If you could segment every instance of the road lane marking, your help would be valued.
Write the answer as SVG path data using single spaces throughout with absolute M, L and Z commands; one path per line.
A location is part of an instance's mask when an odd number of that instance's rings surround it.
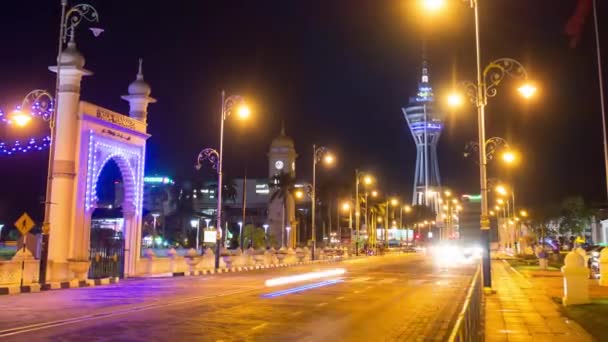
M 269 324 L 270 323 L 263 323 L 259 325 L 252 328 L 251 330 L 257 330 L 262 328 Z
M 363 282 L 367 281 L 371 279 L 370 277 L 356 277 L 351 280 L 351 282 L 355 282 L 355 283 L 359 282 Z
M 356 294 L 361 293 L 361 291 L 359 290 L 354 291 L 352 292 Z
M 171 302 L 152 304 L 129 308 L 108 312 L 104 312 L 80 316 L 53 321 L 39 323 L 13 328 L 2 330 L 0 330 L 0 338 L 10 336 L 66 325 L 101 319 L 117 316 L 125 315 L 131 313 L 158 308 L 172 306 L 189 303 L 197 301 L 201 301 L 223 297 L 242 293 L 251 292 L 255 289 L 246 289 L 221 293 L 216 295 L 192 297 Z M 254 290 L 256 290 L 265 288 L 261 286 Z
M 293 313 L 292 312 L 291 316 L 296 316 L 301 314 L 303 312 L 301 311 L 297 311 Z
M 336 298 L 337 300 L 341 300 L 345 298 L 344 296 L 341 296 Z
M 329 303 L 326 302 L 321 303 L 317 304 L 317 306 L 321 307 L 326 305 Z

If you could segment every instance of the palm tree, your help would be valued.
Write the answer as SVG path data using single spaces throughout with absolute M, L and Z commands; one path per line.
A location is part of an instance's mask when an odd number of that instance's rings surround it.
M 272 178 L 272 182 L 268 185 L 275 190 L 274 191 L 271 197 L 271 201 L 274 201 L 276 199 L 282 199 L 283 209 L 283 218 L 282 227 L 286 226 L 285 216 L 285 212 L 289 195 L 293 193 L 295 189 L 295 178 L 290 174 L 285 173 L 281 172 L 280 174 L 276 175 Z

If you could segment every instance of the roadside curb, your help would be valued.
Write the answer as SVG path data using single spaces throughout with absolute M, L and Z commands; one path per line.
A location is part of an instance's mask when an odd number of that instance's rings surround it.
M 266 265 L 244 266 L 240 266 L 229 268 L 219 268 L 216 273 L 215 269 L 196 270 L 193 272 L 186 271 L 184 272 L 175 272 L 171 273 L 173 277 L 190 276 L 201 276 L 226 273 L 231 273 L 253 271 L 257 270 L 277 268 L 299 266 L 312 264 L 329 263 L 334 263 L 341 262 L 346 260 L 357 259 L 355 258 L 339 258 L 341 259 L 320 260 L 299 262 L 295 263 L 283 264 L 270 264 Z
M 79 280 L 75 280 L 63 282 L 51 282 L 43 285 L 37 284 L 30 284 L 22 286 L 16 286 L 0 287 L 0 295 L 9 295 L 27 293 L 32 293 L 51 290 L 76 288 L 91 287 L 114 284 L 119 282 L 119 278 L 115 277 L 110 278 L 95 279 Z

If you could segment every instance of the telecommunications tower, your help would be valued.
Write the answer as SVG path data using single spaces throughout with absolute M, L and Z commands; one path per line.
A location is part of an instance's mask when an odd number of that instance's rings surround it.
M 417 148 L 417 153 L 412 204 L 430 206 L 438 212 L 438 198 L 441 186 L 437 153 L 437 144 L 443 128 L 443 116 L 434 110 L 434 99 L 432 89 L 429 83 L 428 68 L 426 61 L 424 61 L 422 67 L 422 73 L 421 80 L 418 86 L 418 91 L 415 97 L 411 97 L 407 106 L 402 110 Z

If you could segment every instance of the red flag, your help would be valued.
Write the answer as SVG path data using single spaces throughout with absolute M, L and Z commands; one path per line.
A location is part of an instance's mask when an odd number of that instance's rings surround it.
M 573 48 L 577 45 L 580 39 L 586 19 L 591 12 L 593 4 L 591 3 L 595 0 L 578 0 L 578 2 L 575 11 L 568 21 L 565 28 L 565 32 L 570 38 L 570 47 Z

